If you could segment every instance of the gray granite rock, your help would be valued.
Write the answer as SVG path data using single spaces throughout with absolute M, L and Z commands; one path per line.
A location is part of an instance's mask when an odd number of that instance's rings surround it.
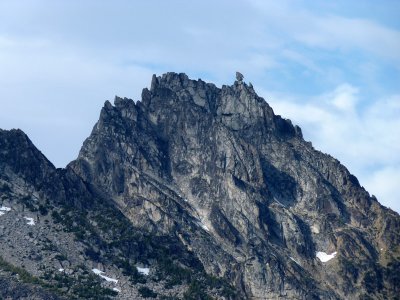
M 201 80 L 190 80 L 186 74 L 167 73 L 151 79 L 150 89 L 143 89 L 141 101 L 116 97 L 113 104 L 107 100 L 91 134 L 85 141 L 77 159 L 63 169 L 56 169 L 33 145 L 21 130 L 0 131 L 0 287 L 0 296 L 7 299 L 18 296 L 22 299 L 31 293 L 33 299 L 79 298 L 88 299 L 111 298 L 110 290 L 116 288 L 120 291 L 112 297 L 119 299 L 139 299 L 148 296 L 203 299 L 208 295 L 218 299 L 395 299 L 399 296 L 400 242 L 400 219 L 398 214 L 384 207 L 360 185 L 357 179 L 337 160 L 316 150 L 303 138 L 300 127 L 277 115 L 264 99 L 258 96 L 251 85 L 246 83 L 242 74 L 237 73 L 235 83 L 219 87 Z M 150 275 L 140 275 L 136 268 L 150 266 Z M 103 271 L 102 275 L 115 281 L 94 274 L 92 269 Z
M 200 80 L 191 80 L 184 74 L 168 73 L 159 77 L 153 76 L 150 90 L 144 88 L 141 101 L 116 98 L 113 105 L 106 103 L 90 136 L 84 143 L 77 160 L 69 165 L 77 174 L 110 197 L 134 225 L 153 233 L 172 233 L 179 237 L 182 243 L 197 256 L 210 274 L 226 278 L 248 299 L 324 299 L 389 298 L 399 294 L 397 271 L 399 266 L 399 234 L 400 220 L 398 214 L 380 205 L 337 160 L 314 149 L 309 142 L 304 141 L 299 127 L 275 114 L 266 101 L 257 95 L 252 86 L 246 85 L 240 72 L 234 84 L 220 88 Z M 321 262 L 316 256 L 316 252 L 337 253 L 329 262 Z

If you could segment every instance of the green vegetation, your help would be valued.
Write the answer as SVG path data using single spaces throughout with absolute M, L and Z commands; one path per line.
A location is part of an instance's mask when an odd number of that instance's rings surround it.
M 123 274 L 128 277 L 133 284 L 145 284 L 148 280 L 157 281 L 165 281 L 165 287 L 171 289 L 180 285 L 188 286 L 184 299 L 211 299 L 207 294 L 212 291 L 230 298 L 235 296 L 233 288 L 224 280 L 212 277 L 206 274 L 200 261 L 184 247 L 176 236 L 160 236 L 152 235 L 137 229 L 116 208 L 102 200 L 95 201 L 90 210 L 74 207 L 72 202 L 68 204 L 60 203 L 57 208 L 49 205 L 49 203 L 43 204 L 32 203 L 32 197 L 25 197 L 23 202 L 26 207 L 30 207 L 44 216 L 50 215 L 54 223 L 59 225 L 54 229 L 73 233 L 76 240 L 84 245 L 84 256 L 93 261 L 103 263 L 111 263 L 122 270 Z M 63 273 L 47 271 L 41 278 L 29 277 L 27 272 L 22 269 L 18 269 L 26 280 L 31 280 L 32 283 L 41 285 L 61 295 L 65 295 L 72 299 L 108 299 L 118 294 L 115 291 L 101 287 L 101 279 L 83 266 L 77 266 L 73 277 Z M 138 290 L 142 297 L 151 298 L 174 299 L 174 297 L 159 295 L 147 287 L 143 286 Z M 153 276 L 147 277 L 137 272 L 136 263 L 151 264 L 154 271 Z M 43 245 L 43 250 L 58 252 L 57 248 L 50 240 L 46 240 Z M 66 261 L 67 257 L 59 252 L 55 257 L 58 261 Z
M 51 215 L 53 219 L 53 222 L 56 223 L 56 224 L 61 222 L 62 220 L 61 216 L 60 215 L 57 211 L 52 211 Z
M 62 274 L 47 272 L 40 278 L 34 276 L 22 268 L 13 265 L 4 260 L 4 258 L 0 256 L 0 269 L 17 276 L 19 280 L 25 283 L 37 285 L 59 295 L 67 295 L 71 299 L 92 299 L 105 300 L 117 295 L 118 293 L 110 289 L 101 287 L 100 280 L 95 274 L 89 274 L 85 276 L 80 275 L 77 280 L 64 274 Z M 70 292 L 68 293 L 61 289 L 65 288 Z
M 142 283 L 142 284 L 146 283 L 146 279 L 144 275 L 140 274 L 137 270 L 136 266 L 134 264 L 130 263 L 128 259 L 124 259 L 117 257 L 119 258 L 116 258 L 112 259 L 113 264 L 123 270 L 123 275 L 128 276 L 131 282 L 135 284 L 138 283 Z
M 363 279 L 363 283 L 368 293 L 368 294 L 372 294 L 375 292 L 382 290 L 383 286 L 383 277 L 382 270 L 378 267 L 380 266 L 372 266 L 372 268 L 366 272 Z
M 138 273 L 135 264 L 139 261 L 143 263 L 150 260 L 155 260 L 157 263 L 157 271 L 155 275 L 152 279 L 157 281 L 166 280 L 165 288 L 169 289 L 175 286 L 184 284 L 189 286 L 188 290 L 185 294 L 185 299 L 212 299 L 207 295 L 207 291 L 213 290 L 228 298 L 235 298 L 236 294 L 232 286 L 229 285 L 226 280 L 211 276 L 206 273 L 200 261 L 192 254 L 186 251 L 186 250 L 175 236 L 162 236 L 148 235 L 135 229 L 129 221 L 119 212 L 112 208 L 107 208 L 98 213 L 93 219 L 104 236 L 111 241 L 106 246 L 112 249 L 106 253 L 112 254 L 107 258 L 112 260 L 115 265 L 124 270 L 124 275 L 130 276 L 132 283 L 142 283 L 146 282 L 146 277 Z M 124 257 L 115 257 L 114 253 L 121 251 L 124 253 Z
M 27 271 L 19 267 L 17 267 L 11 264 L 4 260 L 2 256 L 0 256 L 0 269 L 4 271 L 9 272 L 14 275 L 18 275 L 18 277 L 22 282 L 27 283 L 45 285 L 43 281 L 27 272 Z
M 212 298 L 208 295 L 205 293 L 204 286 L 198 282 L 195 281 L 191 283 L 187 291 L 184 295 L 184 299 L 187 300 L 212 300 Z
M 118 294 L 117 292 L 110 289 L 101 287 L 100 282 L 98 276 L 92 274 L 87 275 L 89 276 L 80 276 L 77 281 L 72 287 L 73 293 L 80 299 L 100 299 L 98 300 L 108 299 Z
M 48 209 L 44 206 L 40 204 L 38 209 L 40 214 L 44 216 L 46 216 L 48 213 Z
M 157 293 L 154 292 L 150 289 L 146 287 L 140 287 L 138 290 L 140 294 L 143 298 L 155 298 L 157 297 Z
M 4 183 L 0 185 L 0 191 L 2 194 L 6 194 L 8 195 L 12 192 L 8 184 L 7 184 Z
M 55 256 L 55 260 L 56 259 L 60 261 L 66 261 L 67 259 L 66 255 L 62 254 L 58 254 Z
M 38 211 L 38 209 L 35 204 L 34 201 L 31 196 L 26 196 L 24 197 L 19 199 L 20 204 L 21 203 L 28 209 L 32 212 L 34 212 Z
M 70 298 L 75 299 L 94 299 L 105 300 L 117 295 L 117 292 L 107 288 L 103 288 L 101 285 L 101 281 L 98 276 L 88 272 L 84 272 L 85 270 L 77 268 L 76 271 L 82 273 L 76 278 L 69 276 L 64 273 L 60 273 L 46 272 L 42 277 L 43 280 L 50 282 L 52 286 L 60 291 L 63 289 L 63 293 L 62 291 L 61 294 L 66 295 Z M 64 291 L 66 289 L 68 293 Z

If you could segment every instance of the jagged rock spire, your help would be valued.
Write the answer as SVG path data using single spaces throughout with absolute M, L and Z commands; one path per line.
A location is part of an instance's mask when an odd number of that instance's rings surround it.
M 243 74 L 239 73 L 241 72 L 236 72 L 236 80 L 240 82 L 242 82 L 244 78 Z
M 360 186 L 356 178 L 335 159 L 316 150 L 302 138 L 301 129 L 274 113 L 268 103 L 243 81 L 244 76 L 237 71 L 235 83 L 230 86 L 224 85 L 220 88 L 200 80 L 190 80 L 186 74 L 168 73 L 152 79 L 151 90 L 145 89 L 140 102 L 118 100 L 112 109 L 105 109 L 101 120 L 85 143 L 77 160 L 69 165 L 83 180 L 115 201 L 137 228 L 156 233 L 175 234 L 198 258 L 207 272 L 215 276 L 225 276 L 241 293 L 240 299 L 268 299 L 284 297 L 288 299 L 359 299 L 371 295 L 376 298 L 391 298 L 398 293 L 398 284 L 394 284 L 400 263 L 391 249 L 399 249 L 400 217 L 385 209 Z M 320 260 L 321 254 L 328 255 L 336 254 L 329 262 Z M 390 258 L 391 266 L 382 265 L 380 260 Z

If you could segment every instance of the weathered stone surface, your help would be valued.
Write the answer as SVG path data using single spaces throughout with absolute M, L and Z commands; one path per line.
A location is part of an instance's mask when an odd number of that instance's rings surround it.
M 168 73 L 159 77 L 153 76 L 150 90 L 144 88 L 141 101 L 116 98 L 113 106 L 107 101 L 101 112 L 100 119 L 84 144 L 77 160 L 68 165 L 81 177 L 113 199 L 134 225 L 156 234 L 162 232 L 175 234 L 201 261 L 209 273 L 227 278 L 248 298 L 261 299 L 341 299 L 370 297 L 375 298 L 393 298 L 400 293 L 397 273 L 399 266 L 399 215 L 383 207 L 360 186 L 356 178 L 335 159 L 314 149 L 302 136 L 300 128 L 292 125 L 290 121 L 275 115 L 271 107 L 241 77 L 233 85 L 220 88 L 200 80 L 191 80 L 184 74 Z M 316 251 L 338 254 L 331 261 L 322 264 L 316 257 Z
M 98 192 L 96 186 L 90 186 L 86 183 L 70 169 L 55 169 L 33 145 L 25 134 L 19 130 L 6 131 L 0 130 L 0 299 L 111 299 L 144 299 L 149 295 L 170 296 L 182 298 L 186 294 L 198 295 L 202 293 L 222 298 L 224 294 L 231 294 L 228 285 L 222 281 L 213 281 L 214 285 L 207 287 L 207 281 L 212 280 L 204 271 L 200 262 L 181 242 L 181 238 L 168 233 L 153 235 L 147 234 L 140 228 L 132 226 L 127 218 L 123 216 L 111 199 Z M 149 267 L 149 274 L 143 275 L 138 273 L 136 266 Z M 94 273 L 93 268 L 103 271 L 108 280 Z M 156 210 L 151 215 L 156 220 L 163 216 Z M 149 202 L 145 202 L 144 209 L 153 209 Z M 194 291 L 189 288 L 196 283 L 199 289 Z M 119 192 L 117 183 L 115 191 Z
M 65 169 L 56 169 L 32 144 L 22 131 L 0 131 L 0 204 L 5 207 L 0 215 L 0 256 L 6 262 L 0 265 L 0 285 L 7 291 L 15 290 L 19 278 L 6 279 L 13 265 L 44 281 L 39 283 L 28 276 L 28 282 L 21 283 L 21 293 L 32 291 L 37 299 L 62 296 L 90 297 L 79 294 L 80 281 L 101 288 L 119 288 L 118 299 L 140 299 L 150 289 L 159 295 L 202 300 L 207 295 L 222 299 L 394 299 L 400 294 L 400 219 L 398 214 L 380 205 L 337 160 L 314 149 L 302 136 L 301 129 L 274 113 L 271 107 L 243 79 L 243 75 L 239 73 L 233 85 L 219 87 L 201 80 L 191 80 L 184 74 L 168 73 L 158 77 L 154 75 L 149 89 L 143 89 L 141 102 L 116 97 L 113 104 L 107 101 L 91 134 L 84 143 L 78 158 Z M 105 276 L 118 279 L 118 285 L 90 275 L 92 267 L 104 271 Z M 150 274 L 145 278 L 139 276 L 135 266 L 150 266 Z M 203 271 L 211 275 L 223 278 L 236 288 L 237 294 L 231 292 L 225 281 L 217 281 Z M 56 295 L 49 292 L 43 282 L 61 286 Z M 317 251 L 330 260 L 322 262 L 316 256 Z M 32 218 L 36 225 L 28 225 L 25 217 Z
M 62 297 L 59 297 L 49 292 L 34 285 L 26 284 L 20 282 L 16 279 L 10 278 L 10 274 L 4 275 L 0 273 L 0 295 L 1 299 L 38 300 L 45 299 L 52 300 L 67 299 Z

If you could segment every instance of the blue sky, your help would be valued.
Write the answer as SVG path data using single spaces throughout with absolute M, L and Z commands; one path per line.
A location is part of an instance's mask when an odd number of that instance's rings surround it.
M 233 83 L 235 71 L 243 72 L 246 81 L 251 81 L 257 92 L 267 100 L 276 112 L 302 127 L 305 139 L 312 141 L 314 147 L 337 158 L 357 176 L 362 184 L 385 205 L 400 212 L 400 0 L 367 1 L 265 1 L 260 0 L 236 1 L 38 1 L 0 1 L 0 129 L 20 128 L 26 132 L 41 151 L 57 166 L 62 167 L 76 157 L 84 139 L 89 135 L 105 100 L 112 99 L 116 95 L 139 99 L 142 88 L 149 86 L 152 73 L 161 74 L 168 71 L 184 72 L 194 79 L 200 78 L 220 85 Z

